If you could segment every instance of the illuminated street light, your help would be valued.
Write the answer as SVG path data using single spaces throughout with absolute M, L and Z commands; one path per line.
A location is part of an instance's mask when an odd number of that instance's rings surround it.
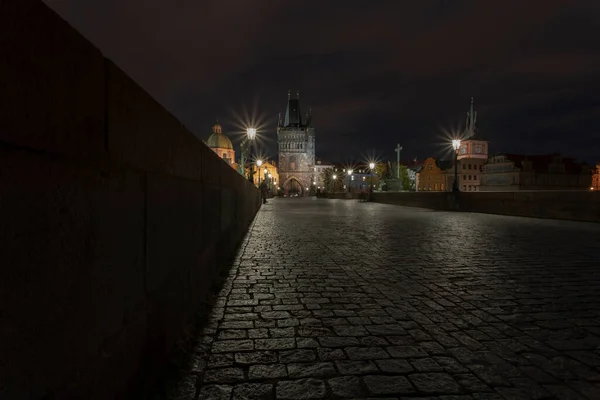
M 454 177 L 453 188 L 453 192 L 457 192 L 459 191 L 458 178 L 458 151 L 462 142 L 458 139 L 453 139 L 452 142 L 452 147 L 454 151 Z
M 373 171 L 375 167 L 375 163 L 374 162 L 370 162 L 369 164 L 370 172 L 370 176 L 369 195 L 369 199 L 370 201 L 370 197 L 373 190 Z
M 257 159 L 259 160 L 256 160 L 257 171 L 258 177 L 258 185 L 259 187 L 261 182 L 260 173 L 260 168 L 263 162 L 261 159 Z
M 251 159 L 253 142 L 256 137 L 257 130 L 254 128 L 246 128 L 246 138 L 242 141 L 241 146 L 241 159 L 238 168 L 238 172 L 243 175 L 246 176 L 245 167 L 246 163 L 246 159 Z M 251 167 L 248 176 L 249 181 L 253 182 L 253 170 Z
M 255 128 L 247 128 L 247 133 L 248 139 L 252 141 L 253 140 L 255 139 L 257 131 Z
M 347 170 L 348 180 L 348 192 L 352 191 L 351 190 L 351 176 L 353 172 L 352 168 Z

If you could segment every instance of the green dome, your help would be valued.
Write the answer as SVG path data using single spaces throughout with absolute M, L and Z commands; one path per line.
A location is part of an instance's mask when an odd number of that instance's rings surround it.
M 233 145 L 229 138 L 223 134 L 221 126 L 217 122 L 212 129 L 213 133 L 209 137 L 206 142 L 207 146 L 211 148 L 218 148 L 233 149 Z

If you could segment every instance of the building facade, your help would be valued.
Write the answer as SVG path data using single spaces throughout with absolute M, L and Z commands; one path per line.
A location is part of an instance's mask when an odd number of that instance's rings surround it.
M 284 118 L 279 118 L 277 130 L 278 143 L 279 147 L 278 156 L 280 187 L 285 195 L 308 195 L 311 187 L 316 178 L 315 165 L 315 130 L 312 126 L 310 113 L 302 114 L 300 109 L 298 92 L 296 99 L 291 99 L 288 91 L 288 103 Z
M 262 164 L 260 168 L 254 163 L 249 164 L 248 170 L 247 174 L 248 176 L 249 168 L 252 168 L 253 174 L 253 180 L 254 184 L 258 186 L 262 182 L 267 178 L 267 182 L 272 192 L 276 192 L 279 184 L 279 175 L 277 167 L 274 161 L 267 160 Z
M 599 191 L 600 189 L 600 164 L 597 164 L 595 169 L 593 173 L 592 180 L 591 190 Z
M 326 169 L 333 169 L 335 168 L 334 164 L 325 162 L 317 158 L 314 166 L 315 176 L 314 182 L 318 190 L 325 190 L 325 183 L 323 179 L 323 175 Z
M 592 184 L 592 171 L 589 166 L 581 164 L 570 158 L 563 158 L 560 154 L 540 155 L 531 156 L 512 154 L 499 154 L 490 158 L 483 168 L 482 180 L 480 190 L 485 191 L 549 190 L 589 190 Z
M 223 134 L 221 125 L 218 122 L 213 125 L 212 129 L 212 133 L 209 137 L 205 142 L 207 146 L 211 148 L 216 154 L 231 166 L 235 169 L 237 169 L 237 165 L 235 161 L 235 152 L 232 143 L 228 137 Z
M 466 127 L 460 147 L 458 150 L 458 187 L 460 191 L 478 191 L 481 184 L 481 176 L 483 169 L 483 165 L 487 162 L 488 156 L 488 142 L 481 139 L 477 132 L 476 125 L 477 113 L 474 109 L 474 99 L 471 98 L 470 110 L 467 114 L 467 118 Z M 454 175 L 452 175 L 451 186 L 454 180 Z
M 416 191 L 434 191 L 436 192 L 448 190 L 448 175 L 446 170 L 449 166 L 447 162 L 440 162 L 433 157 L 429 157 L 425 161 L 420 171 L 416 175 Z

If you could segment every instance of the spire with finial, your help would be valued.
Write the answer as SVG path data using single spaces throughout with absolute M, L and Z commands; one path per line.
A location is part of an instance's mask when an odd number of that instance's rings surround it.
M 288 100 L 292 99 L 291 98 L 291 90 L 288 90 Z
M 467 112 L 466 131 L 466 138 L 470 138 L 474 136 L 476 132 L 476 127 L 477 113 L 474 109 L 474 97 L 471 97 L 471 101 L 470 108 L 469 112 Z

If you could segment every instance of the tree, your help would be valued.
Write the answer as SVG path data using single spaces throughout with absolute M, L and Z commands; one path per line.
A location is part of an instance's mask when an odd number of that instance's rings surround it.
M 378 163 L 377 165 L 376 163 L 375 171 L 378 177 L 379 177 L 382 179 L 386 179 L 388 176 L 389 172 L 387 163 Z
M 321 179 L 324 183 L 326 193 L 327 192 L 334 192 L 343 191 L 343 179 L 345 177 L 338 174 L 335 180 L 332 176 L 336 174 L 333 168 L 325 168 L 321 173 Z
M 400 177 L 402 184 L 403 191 L 404 190 L 411 190 L 412 186 L 408 172 L 408 168 L 402 165 L 400 167 Z

